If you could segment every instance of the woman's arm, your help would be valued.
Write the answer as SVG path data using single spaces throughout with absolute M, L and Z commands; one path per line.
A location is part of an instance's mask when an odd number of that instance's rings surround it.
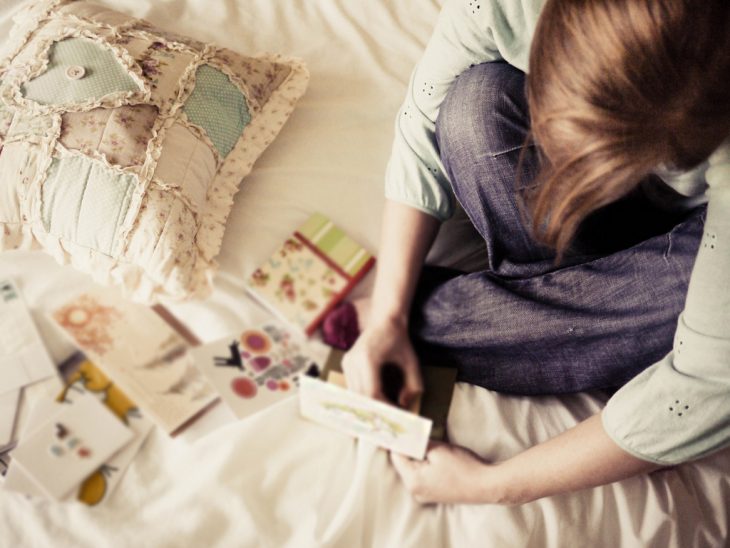
M 658 465 L 635 457 L 621 449 L 606 433 L 602 425 L 600 414 L 596 414 L 568 431 L 497 464 L 488 464 L 466 449 L 441 443 L 431 448 L 424 461 L 417 461 L 395 454 L 390 457 L 408 489 L 418 502 L 520 504 L 544 497 L 602 485 L 659 469 Z
M 370 323 L 377 323 L 392 319 L 406 324 L 416 284 L 425 258 L 435 238 L 440 224 L 435 217 L 406 205 L 386 199 L 381 232 L 380 250 L 377 274 L 370 311 Z
M 392 362 L 400 365 L 404 372 L 405 385 L 399 397 L 399 403 L 404 406 L 408 405 L 413 397 L 422 391 L 418 362 L 410 342 L 408 332 L 408 316 L 416 284 L 426 255 L 432 244 L 440 223 L 432 216 L 404 204 L 387 200 L 382 225 L 380 249 L 375 285 L 366 326 L 355 345 L 342 361 L 349 387 L 357 391 L 383 400 L 380 382 L 379 368 L 383 363 Z

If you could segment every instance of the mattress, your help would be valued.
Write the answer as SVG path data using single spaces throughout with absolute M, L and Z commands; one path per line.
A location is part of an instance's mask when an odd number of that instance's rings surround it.
M 76 503 L 56 504 L 0 490 L 0 546 L 9 546 L 364 546 L 612 546 L 721 546 L 728 536 L 730 452 L 604 487 L 544 499 L 518 507 L 417 505 L 404 489 L 384 452 L 304 421 L 298 415 L 295 398 L 239 422 L 220 404 L 176 439 L 154 430 L 108 503 L 94 509 Z M 303 57 L 311 72 L 310 88 L 278 138 L 263 155 L 237 195 L 225 235 L 214 293 L 207 300 L 169 306 L 202 340 L 213 340 L 235 331 L 264 314 L 245 297 L 242 280 L 275 249 L 278 243 L 315 210 L 326 214 L 373 251 L 377 251 L 383 200 L 383 175 L 390 148 L 395 114 L 404 95 L 409 75 L 425 45 L 441 6 L 436 0 L 119 0 L 104 3 L 172 30 L 243 52 L 272 51 Z M 599 410 L 605 401 L 597 394 L 533 398 L 502 395 L 459 383 L 447 425 L 453 442 L 469 447 L 488 460 L 498 461 L 559 433 Z M 90 279 L 37 252 L 11 252 L 0 255 L 0 276 L 16 279 L 57 363 L 74 351 L 47 323 L 44 314 L 73 293 L 91 287 Z M 443 225 L 429 262 L 473 270 L 483 264 L 483 249 L 463 214 Z M 20 420 L 22 424 L 33 402 L 55 389 L 51 380 L 26 390 Z M 0 36 L 6 36 L 18 0 L 0 1 Z M 357 288 L 357 295 L 369 292 L 372 276 Z

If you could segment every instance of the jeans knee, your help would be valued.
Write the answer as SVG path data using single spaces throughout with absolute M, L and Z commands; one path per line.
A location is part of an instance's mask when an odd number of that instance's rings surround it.
M 441 106 L 436 123 L 436 136 L 442 159 L 446 163 L 447 158 L 457 152 L 462 155 L 466 152 L 472 157 L 499 153 L 522 145 L 529 128 L 529 120 L 524 89 L 525 77 L 524 73 L 508 64 L 500 62 L 489 62 L 473 66 L 458 76 L 451 86 Z

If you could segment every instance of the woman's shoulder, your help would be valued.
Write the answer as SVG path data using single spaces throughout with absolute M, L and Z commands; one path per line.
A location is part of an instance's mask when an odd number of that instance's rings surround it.
M 706 181 L 710 188 L 722 189 L 730 191 L 730 136 L 712 153 L 707 162 L 707 167 L 705 175 Z
M 444 27 L 436 31 L 447 29 L 459 34 L 459 38 L 466 48 L 474 47 L 473 40 L 491 42 L 499 58 L 524 71 L 527 70 L 529 52 L 537 21 L 544 5 L 547 0 L 446 0 L 444 7 L 445 16 Z

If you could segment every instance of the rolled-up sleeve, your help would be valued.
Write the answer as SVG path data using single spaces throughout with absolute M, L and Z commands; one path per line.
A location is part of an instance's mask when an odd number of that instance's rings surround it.
M 710 159 L 706 176 L 709 187 L 707 215 L 702 238 L 691 277 L 684 311 L 680 316 L 672 350 L 665 358 L 636 377 L 613 396 L 602 413 L 602 421 L 607 434 L 623 449 L 642 459 L 664 465 L 671 465 L 701 457 L 730 444 L 730 147 L 727 142 Z
M 405 99 L 397 115 L 393 146 L 385 177 L 385 198 L 406 204 L 430 214 L 440 220 L 448 219 L 453 213 L 453 194 L 442 164 L 435 136 L 435 127 L 439 109 L 451 85 L 456 77 L 472 65 L 504 59 L 524 70 L 530 41 L 543 0 L 504 1 L 498 0 L 447 0 L 423 55 L 412 74 Z

